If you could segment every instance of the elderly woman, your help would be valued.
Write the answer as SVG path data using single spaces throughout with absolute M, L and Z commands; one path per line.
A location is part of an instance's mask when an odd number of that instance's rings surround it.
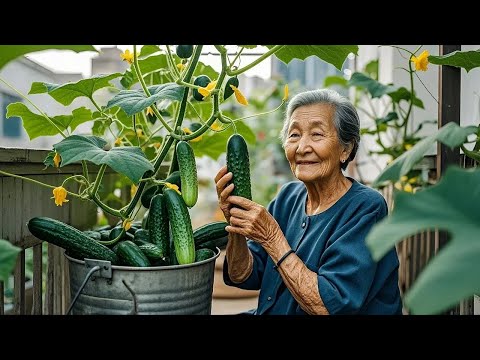
M 365 243 L 365 239 L 372 226 L 387 215 L 387 205 L 380 193 L 344 175 L 342 171 L 355 156 L 360 139 L 358 114 L 352 104 L 333 90 L 321 89 L 298 94 L 289 103 L 281 136 L 285 153 L 293 173 L 298 180 L 285 184 L 267 209 L 245 198 L 231 195 L 234 185 L 230 183 L 232 175 L 224 166 L 218 173 L 215 179 L 220 207 L 230 225 L 226 227 L 229 237 L 224 265 L 224 280 L 226 284 L 244 289 L 261 289 L 256 314 L 402 314 L 402 306 L 398 283 L 398 259 L 394 247 L 379 263 L 373 260 Z

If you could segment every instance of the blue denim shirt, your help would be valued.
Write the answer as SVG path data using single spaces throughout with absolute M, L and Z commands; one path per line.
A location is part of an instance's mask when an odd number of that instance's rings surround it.
M 398 282 L 398 257 L 394 247 L 378 263 L 373 260 L 364 240 L 372 226 L 387 215 L 387 205 L 381 194 L 375 190 L 361 184 L 352 178 L 348 178 L 353 184 L 346 194 L 327 210 L 319 214 L 308 216 L 305 211 L 306 207 L 307 190 L 302 182 L 296 181 L 285 184 L 277 196 L 268 206 L 268 210 L 279 224 L 289 244 L 308 269 L 318 274 L 318 289 L 325 306 L 330 314 L 402 314 L 402 306 Z M 262 247 L 251 240 L 247 240 L 254 259 L 252 273 L 243 283 L 235 284 L 229 278 L 226 258 L 223 267 L 223 276 L 226 284 L 244 289 L 260 290 L 257 314 L 305 314 L 284 283 L 279 272 L 274 269 L 274 263 Z

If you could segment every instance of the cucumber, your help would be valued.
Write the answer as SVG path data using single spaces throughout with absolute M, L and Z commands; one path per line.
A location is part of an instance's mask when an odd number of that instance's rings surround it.
M 94 239 L 94 240 L 99 241 L 101 240 L 101 236 L 100 232 L 96 231 L 92 231 L 88 230 L 87 231 L 83 231 L 84 234 Z
M 202 244 L 211 240 L 228 236 L 228 232 L 224 228 L 229 224 L 224 221 L 219 221 L 217 222 L 213 222 L 202 226 L 194 230 L 193 234 L 194 238 L 195 246 L 197 247 Z
M 149 186 L 143 191 L 141 198 L 141 204 L 146 208 L 150 208 L 150 204 L 151 200 L 155 194 L 160 193 L 163 186 L 155 184 L 153 184 Z
M 224 101 L 228 99 L 234 92 L 230 85 L 232 85 L 238 88 L 239 84 L 239 81 L 237 77 L 231 77 L 227 82 L 224 89 Z
M 159 246 L 150 243 L 146 243 L 146 244 L 137 245 L 147 257 L 149 260 L 153 261 L 157 260 L 162 259 L 164 258 L 164 254 L 162 250 Z
M 134 235 L 134 241 L 139 240 L 145 241 L 146 242 L 150 242 L 149 231 L 144 229 L 140 229 L 136 231 Z
M 169 252 L 169 214 L 166 205 L 166 201 L 164 195 L 158 194 L 152 198 L 151 202 L 151 206 L 149 212 L 148 228 L 150 241 L 153 244 L 157 245 L 161 250 L 164 257 L 168 256 Z
M 148 223 L 149 213 L 149 209 L 147 209 L 144 214 L 143 218 L 142 219 L 142 228 L 144 229 L 148 229 Z
M 123 227 L 121 226 L 115 226 L 110 232 L 109 236 L 109 240 L 113 240 L 118 237 L 121 233 L 123 229 Z M 134 236 L 134 235 L 128 232 L 125 232 L 121 238 L 119 239 L 120 241 L 125 239 L 126 240 L 133 240 Z
M 202 124 L 197 122 L 194 122 L 189 125 L 189 129 L 193 132 L 194 132 L 201 128 L 202 126 Z
M 87 258 L 103 260 L 107 260 L 114 264 L 119 264 L 119 258 L 114 252 L 104 245 L 97 242 L 79 230 L 58 220 L 46 217 L 34 217 L 27 222 L 27 227 L 33 235 L 39 239 L 66 249 L 67 252 L 76 254 L 80 259 Z
M 179 265 L 178 260 L 176 256 L 175 248 L 173 238 L 171 238 L 170 242 L 170 246 L 169 263 L 171 265 Z
M 229 172 L 232 172 L 233 176 L 232 180 L 234 187 L 232 194 L 237 196 L 241 196 L 250 200 L 252 200 L 251 191 L 250 169 L 248 148 L 244 138 L 239 134 L 234 134 L 229 137 L 227 144 L 227 167 Z
M 193 53 L 193 49 L 194 49 L 193 45 L 177 45 L 176 49 L 176 53 L 179 58 L 183 59 L 187 59 L 191 57 Z
M 207 248 L 216 251 L 216 248 L 224 249 L 226 246 L 228 242 L 228 237 L 221 237 L 214 239 L 203 243 L 197 246 L 196 247 L 197 251 L 199 249 Z
M 164 181 L 169 183 L 177 185 L 179 187 L 179 191 L 181 191 L 181 180 L 180 171 L 178 170 L 176 170 L 167 177 Z
M 204 75 L 200 75 L 195 79 L 194 84 L 195 85 L 202 87 L 206 87 L 211 81 L 211 80 L 208 76 Z M 197 89 L 193 89 L 193 98 L 198 101 L 203 101 L 203 95 L 199 93 Z
M 149 260 L 139 247 L 131 241 L 127 240 L 118 243 L 114 246 L 113 250 L 119 258 L 122 265 L 137 267 L 148 267 L 151 265 Z
M 173 153 L 169 170 L 168 172 L 169 176 L 175 172 L 175 171 L 179 171 L 179 167 L 177 159 L 176 150 L 177 141 L 175 141 L 173 148 Z
M 208 259 L 214 256 L 215 254 L 216 253 L 212 250 L 207 248 L 202 248 L 204 249 L 200 249 L 196 250 L 195 255 L 195 262 L 197 262 Z
M 190 216 L 186 205 L 182 197 L 173 189 L 165 188 L 163 191 L 166 202 L 175 250 L 176 257 L 179 264 L 189 264 L 195 262 L 195 246 L 193 237 L 193 233 Z
M 180 170 L 181 184 L 181 193 L 186 205 L 189 207 L 193 207 L 196 203 L 198 198 L 198 190 L 197 171 L 194 152 L 190 144 L 185 141 L 179 141 L 176 146 L 177 158 Z

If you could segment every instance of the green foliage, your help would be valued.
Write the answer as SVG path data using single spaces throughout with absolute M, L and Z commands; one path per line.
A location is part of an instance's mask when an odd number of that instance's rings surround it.
M 20 248 L 13 245 L 6 240 L 0 239 L 0 281 L 8 282 L 7 281 L 15 266 L 16 260 L 18 254 L 21 250 Z M 1 293 L 0 296 L 4 296 Z
M 76 52 L 91 51 L 98 51 L 91 45 L 0 45 L 0 70 L 9 62 L 15 59 L 20 56 L 30 53 L 50 49 L 67 50 L 71 50 Z
M 228 138 L 234 133 L 231 126 L 225 130 L 220 132 L 209 131 L 203 134 L 202 139 L 198 142 L 190 142 L 191 145 L 196 157 L 200 157 L 205 155 L 210 157 L 215 160 L 226 151 L 226 146 Z M 255 135 L 250 128 L 241 121 L 235 123 L 238 133 L 242 135 L 248 144 L 254 145 L 256 140 Z
M 468 296 L 480 292 L 480 284 L 478 280 L 480 249 L 478 238 L 480 231 L 480 170 L 465 170 L 450 166 L 439 183 L 415 194 L 399 192 L 395 198 L 395 209 L 392 215 L 374 227 L 368 236 L 367 243 L 374 259 L 378 260 L 396 243 L 408 236 L 423 230 L 438 228 L 449 232 L 451 240 L 428 265 L 419 277 L 405 299 L 406 306 L 415 314 L 434 314 L 446 309 Z M 449 143 L 454 144 L 456 140 Z
M 29 94 L 34 94 L 47 93 L 58 102 L 65 106 L 70 105 L 77 97 L 83 97 L 92 98 L 94 92 L 104 87 L 111 86 L 110 81 L 120 76 L 120 73 L 113 73 L 115 74 L 101 75 L 97 75 L 87 79 L 82 79 L 75 83 L 57 84 L 53 84 L 41 82 L 34 82 L 31 87 Z
M 350 53 L 358 54 L 358 45 L 286 45 L 279 51 L 275 55 L 278 59 L 287 64 L 295 58 L 303 60 L 310 56 L 315 56 L 333 65 L 341 71 L 343 64 Z M 268 48 L 273 48 L 275 45 L 267 45 Z
M 330 87 L 334 85 L 338 85 L 341 87 L 346 87 L 348 86 L 348 82 L 344 77 L 338 76 L 329 76 L 324 79 L 324 87 Z
M 24 103 L 12 103 L 7 106 L 7 112 L 6 117 L 21 117 L 23 124 L 23 126 L 31 140 L 41 136 L 51 136 L 59 134 L 58 129 L 48 121 L 45 117 L 32 112 Z M 74 131 L 77 126 L 88 121 L 92 120 L 92 112 L 84 107 L 81 107 L 73 110 L 72 115 L 62 115 L 50 117 L 50 120 L 54 123 L 63 131 L 65 130 Z
M 349 86 L 355 86 L 361 88 L 367 89 L 370 94 L 373 98 L 378 98 L 386 94 L 396 91 L 396 87 L 389 85 L 384 85 L 364 74 L 355 71 L 352 75 L 348 83 Z
M 433 64 L 442 65 L 448 65 L 456 67 L 464 68 L 468 72 L 471 70 L 480 66 L 480 49 L 475 51 L 456 51 L 445 55 L 439 56 L 430 55 L 428 58 L 428 61 Z
M 143 90 L 122 90 L 109 101 L 106 107 L 108 109 L 117 106 L 123 109 L 128 116 L 130 116 L 145 109 L 158 101 L 166 99 L 171 100 L 178 101 L 182 99 L 185 88 L 174 83 L 168 83 L 166 84 L 151 86 L 148 89 L 151 95 L 148 97 Z
M 137 183 L 146 171 L 150 170 L 153 171 L 153 166 L 147 159 L 141 149 L 137 147 L 123 147 L 110 149 L 106 149 L 107 142 L 101 138 L 93 136 L 87 136 L 73 135 L 54 145 L 54 149 L 59 153 L 62 159 L 61 167 L 78 161 L 85 160 L 90 161 L 97 165 L 105 164 L 111 167 L 115 171 L 128 177 L 132 182 Z
M 424 107 L 423 102 L 419 99 L 414 94 L 412 99 L 412 94 L 409 90 L 404 87 L 400 87 L 394 91 L 388 93 L 388 96 L 390 96 L 394 103 L 399 103 L 403 100 L 408 102 L 412 100 L 413 105 L 418 107 L 422 109 L 424 109 Z
M 451 122 L 440 129 L 434 134 L 423 139 L 410 149 L 410 151 L 404 153 L 387 166 L 374 182 L 372 186 L 376 187 L 387 181 L 398 181 L 401 177 L 409 172 L 423 157 L 426 153 L 437 140 L 452 148 L 457 147 L 465 142 L 468 136 L 468 135 L 476 133 L 479 128 L 475 126 L 461 127 L 455 123 Z

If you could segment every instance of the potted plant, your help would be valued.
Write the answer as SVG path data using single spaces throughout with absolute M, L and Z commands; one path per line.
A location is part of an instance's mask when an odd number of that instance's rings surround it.
M 214 264 L 219 248 L 225 238 L 225 222 L 214 222 L 193 231 L 189 211 L 196 204 L 198 193 L 195 158 L 205 155 L 216 158 L 227 149 L 227 140 L 240 139 L 249 127 L 242 121 L 262 114 L 239 118 L 223 109 L 222 104 L 229 99 L 247 107 L 248 101 L 241 91 L 238 76 L 273 55 L 288 64 L 293 58 L 303 59 L 314 54 L 340 69 L 348 54 L 358 52 L 358 46 L 271 45 L 258 59 L 243 67 L 239 66 L 244 51 L 257 45 L 233 46 L 233 55 L 229 54 L 226 46 L 218 45 L 214 47 L 221 59 L 221 67 L 219 71 L 200 62 L 204 45 L 144 45 L 141 50 L 125 51 L 120 57 L 131 65 L 124 73 L 102 74 L 73 83 L 57 84 L 33 82 L 29 94 L 46 94 L 66 107 L 78 98 L 86 98 L 94 108 L 80 107 L 65 115 L 51 117 L 0 77 L 0 80 L 32 105 L 35 111 L 20 102 L 7 106 L 7 117 L 17 116 L 22 118 L 24 128 L 31 139 L 41 136 L 61 135 L 64 139 L 55 144 L 43 163 L 60 169 L 71 163 L 81 162 L 83 171 L 67 178 L 60 184 L 37 184 L 51 188 L 55 205 L 60 206 L 72 199 L 94 202 L 103 212 L 119 220 L 115 227 L 108 226 L 88 232 L 82 232 L 55 219 L 33 218 L 28 223 L 29 230 L 37 237 L 65 248 L 70 267 L 70 279 L 74 313 L 115 313 L 210 314 Z M 116 209 L 98 195 L 107 167 L 124 177 L 131 186 L 132 197 L 125 206 Z M 0 66 L 23 53 L 45 49 L 47 46 L 3 46 Z M 91 133 L 86 135 L 74 133 L 78 126 L 87 122 L 93 122 Z M 78 51 L 93 50 L 88 46 L 60 46 Z M 110 90 L 103 104 L 97 93 L 101 89 Z M 285 87 L 282 104 L 269 112 L 280 109 L 287 99 L 289 87 Z M 94 179 L 89 172 L 93 163 L 100 167 Z M 72 181 L 81 184 L 77 192 L 69 191 Z M 3 175 L 27 178 L 0 170 Z M 168 161 L 168 172 L 159 171 Z M 147 214 L 142 220 L 138 216 L 141 210 Z M 92 275 L 96 281 L 87 281 Z M 247 152 L 238 156 L 249 157 Z M 120 80 L 115 86 L 112 80 Z

